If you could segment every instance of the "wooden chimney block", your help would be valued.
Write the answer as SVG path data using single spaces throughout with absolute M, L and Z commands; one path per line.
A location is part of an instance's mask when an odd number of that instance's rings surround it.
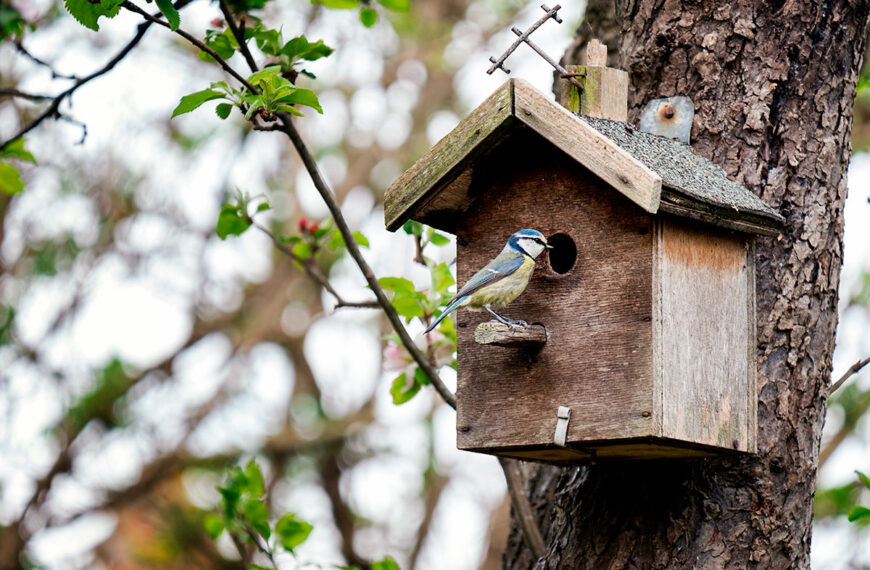
M 681 142 L 639 131 L 625 122 L 570 112 L 520 80 L 509 80 L 395 182 L 385 195 L 386 226 L 393 231 L 411 218 L 457 235 L 457 279 L 461 285 L 498 253 L 509 235 L 520 228 L 536 228 L 555 247 L 539 257 L 527 291 L 502 311 L 506 316 L 534 323 L 526 328 L 491 324 L 487 314 L 460 310 L 455 315 L 458 341 L 457 442 L 460 449 L 554 463 L 686 457 L 755 451 L 757 434 L 754 241 L 757 235 L 777 236 L 784 219 L 747 189 Z M 590 105 L 609 118 L 625 107 L 625 97 L 597 98 L 620 72 L 604 67 L 604 47 L 591 46 L 586 69 Z
M 570 73 L 583 74 L 576 78 L 584 88 L 581 94 L 575 86 L 565 79 L 561 80 L 559 100 L 561 104 L 571 111 L 597 118 L 619 121 L 627 121 L 627 102 L 628 74 L 624 71 L 606 66 L 607 54 L 607 47 L 595 38 L 588 42 L 586 53 L 586 66 L 571 65 L 565 68 Z

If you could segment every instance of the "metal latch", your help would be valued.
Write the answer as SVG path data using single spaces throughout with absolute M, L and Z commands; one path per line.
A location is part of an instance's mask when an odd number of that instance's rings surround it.
M 557 413 L 557 421 L 554 436 L 554 444 L 560 447 L 567 447 L 567 434 L 571 413 L 570 408 L 563 406 L 559 406 Z

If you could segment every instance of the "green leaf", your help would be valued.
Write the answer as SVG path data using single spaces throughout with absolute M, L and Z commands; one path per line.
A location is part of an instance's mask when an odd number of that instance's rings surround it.
M 378 2 L 386 8 L 393 11 L 398 12 L 408 12 L 410 8 L 410 0 L 378 0 Z
M 207 534 L 214 539 L 218 538 L 225 528 L 225 525 L 222 517 L 214 514 L 208 514 L 204 519 L 203 524 Z
M 268 80 L 270 80 L 281 72 L 280 66 L 269 66 L 259 71 L 254 73 L 248 77 L 248 81 L 253 84 L 256 84 Z
M 414 379 L 416 383 L 422 386 L 431 384 L 430 380 L 422 368 L 416 367 L 414 375 Z
M 14 195 L 24 190 L 24 184 L 21 178 L 18 169 L 11 165 L 11 164 L 0 162 L 0 192 L 9 195 Z
M 862 506 L 856 506 L 848 513 L 848 521 L 853 522 L 866 517 L 870 517 L 870 509 Z
M 23 138 L 18 138 L 7 145 L 0 153 L 0 157 L 16 158 L 17 159 L 22 160 L 36 164 L 36 160 L 32 153 L 31 153 L 25 149 L 25 142 Z
M 370 245 L 368 238 L 365 235 L 358 231 L 353 232 L 353 237 L 355 242 L 361 247 L 369 247 Z
M 280 31 L 272 29 L 261 29 L 255 30 L 254 37 L 258 47 L 264 54 L 274 56 L 278 55 L 281 50 L 282 36 Z
M 300 241 L 293 247 L 292 252 L 295 256 L 303 260 L 308 259 L 311 255 L 311 249 L 308 243 Z
M 376 562 L 372 563 L 372 570 L 400 570 L 400 567 L 398 565 L 391 557 L 387 556 L 383 560 Z
M 103 17 L 112 18 L 117 15 L 120 9 L 120 0 L 113 0 L 94 4 L 87 0 L 64 0 L 64 4 L 68 12 L 82 25 L 94 31 L 99 31 L 98 18 Z
M 255 530 L 262 536 L 268 540 L 271 535 L 271 530 L 268 523 L 269 513 L 268 509 L 262 501 L 256 500 L 249 500 L 244 504 L 243 513 L 246 519 Z
M 223 240 L 228 236 L 233 235 L 241 235 L 250 227 L 250 223 L 246 217 L 242 215 L 238 206 L 224 205 L 219 215 L 216 226 L 216 232 L 219 238 Z
M 423 225 L 420 223 L 413 220 L 409 220 L 403 224 L 403 229 L 408 235 L 422 236 L 423 230 Z
M 295 514 L 287 513 L 276 524 L 275 531 L 283 548 L 292 552 L 295 548 L 304 543 L 313 529 L 312 525 L 305 521 L 296 519 Z
M 858 476 L 860 480 L 867 489 L 870 489 L 870 477 L 869 477 L 860 471 L 855 470 L 857 471 L 855 471 Z
M 395 277 L 385 277 L 378 280 L 378 281 L 382 288 L 391 290 L 398 294 L 401 293 L 410 294 L 414 292 L 415 288 L 413 282 L 405 278 Z
M 423 317 L 425 312 L 419 301 L 416 297 L 409 295 L 397 295 L 392 300 L 392 304 L 398 314 L 405 317 L 409 320 L 414 317 Z
M 158 8 L 165 17 L 170 25 L 170 29 L 173 31 L 177 30 L 180 24 L 180 16 L 170 0 L 155 0 Z
M 245 468 L 245 474 L 247 478 L 247 492 L 253 497 L 260 497 L 265 493 L 262 474 L 258 464 L 253 460 L 248 462 Z
M 301 88 L 297 88 L 291 93 L 276 100 L 276 103 L 287 104 L 296 104 L 308 106 L 313 108 L 322 114 L 323 112 L 316 94 L 310 90 Z
M 292 61 L 301 60 L 314 61 L 323 57 L 329 56 L 334 50 L 330 47 L 324 44 L 323 40 L 319 40 L 315 42 L 309 42 L 305 36 L 301 35 L 290 40 L 281 48 L 280 54 L 288 56 Z
M 225 98 L 225 94 L 211 89 L 208 89 L 186 95 L 182 97 L 179 103 L 172 113 L 172 118 L 193 111 L 206 102 L 215 99 Z
M 326 7 L 336 9 L 350 9 L 355 8 L 359 4 L 359 0 L 312 0 L 312 3 L 317 3 L 321 4 Z
M 420 385 L 415 381 L 413 381 L 408 385 L 406 373 L 402 373 L 393 380 L 390 391 L 394 405 L 400 405 L 409 401 L 420 391 Z
M 233 105 L 229 103 L 219 103 L 215 109 L 217 116 L 223 120 L 227 119 L 231 112 L 233 107 Z
M 429 237 L 429 243 L 430 243 L 436 246 L 441 246 L 449 244 L 450 242 L 449 238 L 435 231 L 431 231 L 431 235 Z
M 435 291 L 439 292 L 443 292 L 452 285 L 455 284 L 455 280 L 452 275 L 449 268 L 446 263 L 442 262 L 433 268 L 431 272 L 432 274 L 432 286 Z
M 257 213 L 270 210 L 271 209 L 271 205 L 267 202 L 262 202 L 257 206 L 256 211 Z
M 366 27 L 371 28 L 377 22 L 378 16 L 377 12 L 373 9 L 367 7 L 361 9 L 359 15 L 360 22 Z

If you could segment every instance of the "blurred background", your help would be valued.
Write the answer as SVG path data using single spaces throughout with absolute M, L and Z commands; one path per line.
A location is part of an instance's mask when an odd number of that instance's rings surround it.
M 227 468 L 255 459 L 263 471 L 269 505 L 276 512 L 293 512 L 315 527 L 297 553 L 276 556 L 280 568 L 359 563 L 391 555 L 403 569 L 499 569 L 509 526 L 509 501 L 501 468 L 493 458 L 455 450 L 454 413 L 427 387 L 407 403 L 395 406 L 389 390 L 397 369 L 384 370 L 385 321 L 378 310 L 342 307 L 257 231 L 222 240 L 214 234 L 220 205 L 237 191 L 266 197 L 273 208 L 258 218 L 290 236 L 329 214 L 283 134 L 253 132 L 237 112 L 220 122 L 209 105 L 172 121 L 168 120 L 180 97 L 225 77 L 169 31 L 155 27 L 113 71 L 81 88 L 60 109 L 67 120 L 47 121 L 26 138 L 39 166 L 19 164 L 26 189 L 12 197 L 0 194 L 0 552 L 10 547 L 10 532 L 24 536 L 24 554 L 35 568 L 237 568 L 238 553 L 226 533 L 213 542 L 202 523 L 216 505 Z M 383 228 L 382 194 L 394 179 L 506 79 L 485 74 L 489 56 L 501 53 L 514 39 L 509 25 L 527 26 L 540 16 L 539 3 L 514 0 L 431 0 L 412 2 L 409 13 L 386 11 L 378 4 L 374 26 L 363 26 L 359 9 L 331 10 L 305 0 L 272 0 L 259 15 L 288 38 L 301 34 L 336 48 L 335 54 L 306 66 L 317 77 L 299 82 L 318 93 L 324 114 L 309 109 L 296 121 L 352 226 L 369 238 L 364 253 L 378 276 L 403 276 L 426 288 L 430 271 L 416 263 L 413 236 Z M 870 530 L 845 518 L 852 506 L 870 502 L 854 471 L 870 472 L 870 371 L 852 377 L 831 399 L 824 437 L 813 543 L 814 566 L 825 569 L 870 568 Z M 854 149 L 846 208 L 845 250 L 834 380 L 870 351 L 870 91 L 862 87 L 857 97 Z M 0 26 L 7 26 L 12 9 L 36 28 L 24 35 L 21 46 L 60 75 L 83 76 L 100 67 L 129 41 L 141 19 L 127 13 L 102 21 L 99 34 L 85 30 L 53 0 L 0 0 Z M 72 84 L 7 41 L 0 44 L 0 88 L 55 94 Z M 316 260 L 344 300 L 365 301 L 372 297 L 353 261 L 339 251 Z M 584 2 L 564 2 L 562 26 L 548 21 L 535 40 L 557 58 L 568 47 L 583 16 Z M 0 140 L 6 140 L 45 108 L 44 102 L 0 96 Z M 511 73 L 550 93 L 552 69 L 523 46 L 510 58 Z M 198 37 L 223 25 L 217 3 L 199 1 L 182 10 L 182 27 Z M 426 252 L 439 262 L 452 262 L 453 243 Z M 455 374 L 445 366 L 443 377 L 455 389 Z M 241 71 L 245 62 L 237 55 L 230 62 Z

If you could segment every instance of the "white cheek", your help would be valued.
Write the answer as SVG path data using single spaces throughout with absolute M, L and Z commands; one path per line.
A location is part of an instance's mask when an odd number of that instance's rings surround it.
M 523 248 L 531 257 L 535 258 L 544 250 L 544 246 L 538 242 L 533 240 L 521 240 L 521 244 Z

